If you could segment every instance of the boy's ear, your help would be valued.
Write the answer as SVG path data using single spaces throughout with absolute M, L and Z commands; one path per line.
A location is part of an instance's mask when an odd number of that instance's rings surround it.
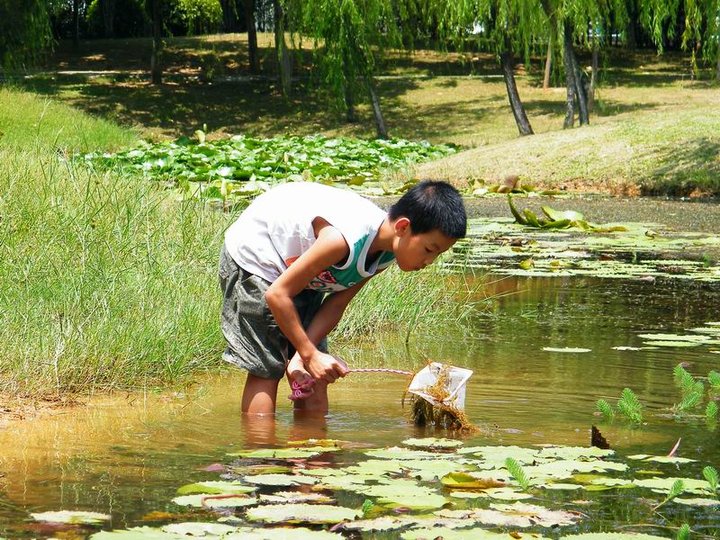
M 395 233 L 397 236 L 401 237 L 409 233 L 411 234 L 410 221 L 407 217 L 399 217 L 394 223 L 393 225 Z

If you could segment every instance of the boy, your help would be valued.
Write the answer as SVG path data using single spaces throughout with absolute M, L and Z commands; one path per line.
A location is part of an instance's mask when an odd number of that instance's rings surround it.
M 220 260 L 219 278 L 224 297 L 221 326 L 228 345 L 222 358 L 249 371 L 242 398 L 242 412 L 252 414 L 274 414 L 279 380 L 286 374 L 297 390 L 295 408 L 326 412 L 328 407 L 327 385 L 348 374 L 348 367 L 343 361 L 327 353 L 325 337 L 338 323 L 346 307 L 370 277 L 382 271 L 395 261 L 402 271 L 414 271 L 425 267 L 466 234 L 466 212 L 460 195 L 455 188 L 444 182 L 424 181 L 411 188 L 386 212 L 354 192 L 313 183 L 289 183 L 280 185 L 259 196 L 227 230 Z

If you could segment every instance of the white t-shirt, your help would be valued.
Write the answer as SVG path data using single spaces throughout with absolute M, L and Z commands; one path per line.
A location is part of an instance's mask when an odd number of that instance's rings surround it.
M 393 252 L 383 252 L 371 264 L 367 264 L 368 250 L 387 214 L 372 202 L 351 191 L 308 182 L 292 182 L 277 186 L 256 198 L 250 205 L 228 229 L 225 235 L 225 245 L 229 254 L 241 268 L 266 280 L 272 282 L 316 241 L 312 222 L 317 217 L 323 218 L 341 233 L 347 242 L 350 252 L 346 260 L 339 266 L 331 266 L 311 281 L 307 288 L 325 292 L 334 292 L 346 289 L 392 264 L 394 257 Z

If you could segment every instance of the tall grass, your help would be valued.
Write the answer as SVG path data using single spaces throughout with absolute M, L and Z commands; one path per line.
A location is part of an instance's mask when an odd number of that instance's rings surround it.
M 206 367 L 218 357 L 221 338 L 218 328 L 219 295 L 215 275 L 218 248 L 226 217 L 203 209 L 195 202 L 175 202 L 154 186 L 110 173 L 100 175 L 57 160 L 57 156 L 20 152 L 4 155 L 0 165 L 0 283 L 0 391 L 44 393 L 131 386 L 143 381 L 153 384 L 176 380 L 198 368 Z

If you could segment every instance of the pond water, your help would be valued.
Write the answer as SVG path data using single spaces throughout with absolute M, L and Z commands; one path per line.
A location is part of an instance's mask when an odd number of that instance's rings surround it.
M 376 342 L 337 350 L 355 367 L 387 367 L 418 370 L 429 358 L 475 370 L 467 389 L 466 410 L 471 420 L 484 430 L 465 439 L 467 445 L 590 445 L 590 425 L 597 425 L 619 456 L 645 453 L 665 456 L 680 438 L 677 455 L 698 460 L 701 465 L 720 466 L 720 450 L 715 425 L 706 423 L 701 406 L 695 416 L 672 417 L 668 409 L 681 398 L 673 379 L 673 370 L 680 361 L 695 377 L 705 377 L 720 365 L 720 337 L 693 347 L 644 347 L 643 334 L 688 334 L 692 328 L 712 328 L 719 319 L 720 291 L 717 284 L 673 279 L 602 279 L 574 276 L 553 278 L 500 276 L 489 280 L 486 293 L 495 298 L 490 311 L 478 314 L 470 327 L 425 336 L 413 332 L 406 347 L 405 336 L 386 336 Z M 29 513 L 63 509 L 92 510 L 113 516 L 108 528 L 117 529 L 137 525 L 151 512 L 177 512 L 172 500 L 179 485 L 208 478 L 208 466 L 231 461 L 226 453 L 249 447 L 283 446 L 289 440 L 316 438 L 339 439 L 375 447 L 395 445 L 407 438 L 444 435 L 413 426 L 401 401 L 408 379 L 390 374 L 352 374 L 331 388 L 332 412 L 325 418 L 293 418 L 289 401 L 283 399 L 276 418 L 244 422 L 238 412 L 243 375 L 235 371 L 200 380 L 182 392 L 166 395 L 151 392 L 91 400 L 88 406 L 30 422 L 11 425 L 0 434 L 0 537 L 50 537 L 58 531 L 33 522 Z M 615 404 L 625 386 L 634 390 L 643 406 L 643 424 L 635 427 L 618 418 L 609 423 L 596 415 L 596 401 L 601 398 Z M 549 351 L 545 348 L 580 348 L 588 352 Z M 634 347 L 642 350 L 618 350 L 613 347 Z

